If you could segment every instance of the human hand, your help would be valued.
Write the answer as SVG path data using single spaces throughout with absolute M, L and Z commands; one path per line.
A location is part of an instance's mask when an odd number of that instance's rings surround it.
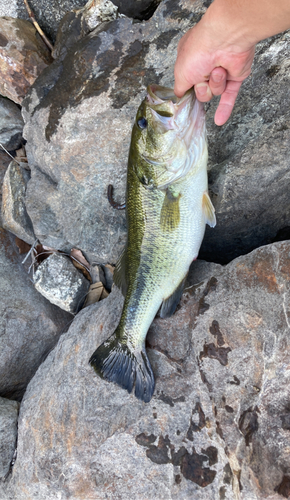
M 178 54 L 175 66 L 175 82 L 174 91 L 176 95 L 180 97 L 190 88 L 194 86 L 197 98 L 202 102 L 207 102 L 215 95 L 222 95 L 215 116 L 215 123 L 222 126 L 230 116 L 242 82 L 249 76 L 255 52 L 255 44 L 242 39 L 238 41 L 228 41 L 225 34 L 210 25 L 205 16 L 202 20 L 185 34 L 180 41 L 178 47 Z

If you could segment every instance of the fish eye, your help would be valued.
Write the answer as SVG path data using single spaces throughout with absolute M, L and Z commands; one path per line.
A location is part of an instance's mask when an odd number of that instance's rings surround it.
M 139 119 L 138 118 L 137 124 L 140 129 L 145 129 L 147 126 L 147 120 L 143 117 Z

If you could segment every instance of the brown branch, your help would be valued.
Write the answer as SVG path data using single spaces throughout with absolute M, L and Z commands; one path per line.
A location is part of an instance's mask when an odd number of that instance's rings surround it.
M 43 31 L 40 27 L 35 18 L 35 16 L 29 5 L 27 0 L 23 0 L 29 16 L 33 23 L 35 27 L 39 33 L 45 43 L 52 53 L 54 47 L 53 46 L 46 36 Z

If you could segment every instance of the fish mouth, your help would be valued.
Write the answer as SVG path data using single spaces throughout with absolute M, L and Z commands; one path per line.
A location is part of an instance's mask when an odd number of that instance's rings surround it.
M 152 112 L 154 120 L 162 123 L 165 131 L 175 129 L 179 136 L 183 138 L 188 146 L 193 135 L 205 135 L 205 114 L 203 104 L 197 100 L 193 87 L 190 89 L 180 98 L 175 95 L 173 89 L 155 84 L 152 84 L 147 87 L 146 103 Z
M 146 100 L 149 105 L 158 106 L 158 105 L 171 102 L 174 105 L 180 107 L 180 105 L 186 101 L 191 100 L 195 101 L 196 99 L 195 94 L 193 88 L 189 89 L 181 98 L 177 97 L 174 93 L 174 90 L 171 88 L 160 86 L 156 84 L 152 84 L 147 86 L 147 95 Z

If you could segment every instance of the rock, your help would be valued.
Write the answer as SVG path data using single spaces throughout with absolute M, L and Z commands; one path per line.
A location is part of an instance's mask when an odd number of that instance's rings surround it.
M 207 118 L 210 159 L 209 186 L 217 216 L 217 226 L 213 232 L 207 231 L 199 256 L 203 259 L 224 263 L 261 245 L 284 239 L 285 236 L 279 237 L 280 232 L 288 228 L 286 239 L 290 239 L 290 201 L 287 188 L 290 178 L 288 155 L 290 140 L 289 120 L 290 112 L 286 103 L 290 76 L 290 61 L 284 57 L 290 46 L 290 31 L 258 44 L 251 77 L 244 82 L 230 120 L 222 127 L 218 127 L 213 124 L 213 118 L 217 103 L 210 103 Z
M 217 276 L 223 271 L 223 266 L 212 262 L 208 262 L 198 259 L 193 261 L 189 269 L 189 272 L 187 277 L 186 286 L 190 286 L 195 285 L 205 280 L 207 277 L 212 275 Z
M 0 93 L 16 103 L 21 104 L 29 88 L 34 82 L 39 74 L 51 63 L 52 59 L 48 49 L 34 27 L 30 22 L 25 20 L 2 17 L 0 31 Z
M 39 265 L 34 275 L 34 280 L 35 288 L 47 299 L 53 304 L 68 312 L 73 314 L 78 312 L 85 300 L 90 284 L 81 272 L 76 269 L 69 257 L 58 253 L 53 253 Z
M 19 5 L 17 1 L 18 0 L 2 0 L 0 6 L 0 17 L 13 17 L 11 18 L 23 17 L 27 19 L 29 18 L 27 12 L 25 8 L 24 3 L 22 5 L 21 14 L 19 10 Z
M 107 265 L 103 266 L 104 277 L 105 279 L 104 284 L 106 288 L 110 293 L 111 290 L 113 285 L 113 281 L 114 267 L 109 264 L 105 264 Z
M 0 397 L 0 480 L 3 480 L 9 471 L 11 462 L 16 448 L 17 432 L 17 423 L 18 417 L 19 405 L 16 401 L 12 401 Z
M 32 244 L 35 242 L 36 238 L 34 234 L 31 220 L 27 213 L 25 202 L 25 196 L 27 184 L 30 178 L 30 171 L 19 165 L 16 161 L 12 161 L 6 171 L 2 188 L 2 226 L 26 242 Z
M 77 9 L 82 7 L 85 5 L 87 0 L 63 0 L 60 2 L 57 0 L 29 0 L 29 5 L 33 12 L 38 23 L 48 37 L 54 42 L 59 24 L 65 14 L 73 9 Z M 2 0 L 0 7 L 0 16 L 6 16 L 28 20 L 29 18 L 24 2 L 20 2 L 17 0 Z
M 63 250 L 76 246 L 86 252 L 90 260 L 100 263 L 114 263 L 122 250 L 126 238 L 125 215 L 111 207 L 107 199 L 107 185 L 113 183 L 116 189 L 116 198 L 123 201 L 125 196 L 126 169 L 132 124 L 147 84 L 154 82 L 172 86 L 175 51 L 180 34 L 206 11 L 201 1 L 195 3 L 193 13 L 187 13 L 177 6 L 177 14 L 167 2 L 162 3 L 152 19 L 147 22 L 134 24 L 127 18 L 118 19 L 105 26 L 99 27 L 74 45 L 63 61 L 55 61 L 48 70 L 38 80 L 24 103 L 25 135 L 27 142 L 27 153 L 32 171 L 32 176 L 27 189 L 26 206 L 32 221 L 35 233 L 43 244 Z M 183 6 L 192 7 L 192 3 L 188 0 Z
M 62 61 L 55 61 L 35 83 L 24 103 L 25 135 L 32 174 L 27 191 L 26 204 L 36 235 L 44 245 L 66 250 L 76 246 L 86 252 L 90 260 L 100 263 L 115 263 L 124 245 L 126 231 L 124 214 L 113 209 L 107 202 L 107 185 L 114 184 L 117 201 L 124 202 L 127 159 L 132 125 L 138 106 L 143 98 L 146 85 L 153 82 L 168 86 L 173 86 L 173 71 L 178 40 L 187 29 L 201 18 L 206 9 L 207 2 L 175 1 L 168 0 L 161 3 L 150 21 L 135 24 L 127 18 L 118 19 L 105 26 L 98 27 L 73 46 Z M 275 241 L 282 230 L 290 226 L 290 205 L 288 193 L 289 108 L 287 104 L 290 74 L 285 56 L 288 52 L 290 35 L 286 33 L 259 44 L 251 78 L 243 86 L 231 119 L 225 127 L 216 127 L 213 123 L 214 103 L 208 106 L 209 155 L 209 185 L 217 216 L 217 228 L 207 230 L 199 258 L 223 264 L 263 244 Z
M 136 19 L 143 20 L 147 20 L 151 17 L 158 6 L 162 0 L 111 0 L 118 8 L 119 12 L 129 17 Z
M 183 295 L 180 307 L 173 317 L 165 320 L 156 318 L 148 334 L 148 352 L 156 379 L 155 393 L 150 403 L 144 404 L 119 387 L 98 377 L 89 365 L 88 360 L 95 348 L 113 332 L 119 321 L 123 299 L 116 286 L 107 299 L 83 310 L 77 315 L 68 333 L 60 338 L 58 344 L 40 367 L 27 390 L 20 409 L 18 444 L 18 456 L 8 488 L 10 498 L 46 500 L 72 498 L 169 499 L 266 499 L 279 500 L 281 492 L 286 491 L 290 464 L 289 404 L 290 358 L 290 242 L 283 242 L 260 248 L 231 262 L 216 276 L 209 276 L 204 283 L 192 287 Z
M 78 41 L 102 23 L 114 20 L 118 17 L 118 8 L 109 0 L 89 0 L 83 8 L 69 12 L 64 16 L 60 23 L 57 33 L 55 45 L 52 54 L 55 59 L 63 59 L 69 49 Z
M 16 245 L 12 236 L 3 229 L 0 229 L 0 287 L 1 291 L 0 312 L 0 396 L 20 400 L 29 381 L 46 355 L 54 346 L 71 321 L 71 315 L 52 305 L 36 291 L 27 273 L 22 266 Z
M 15 150 L 19 148 L 21 144 L 22 140 L 22 134 L 24 123 L 22 117 L 21 112 L 18 106 L 14 103 L 6 98 L 0 96 L 0 143 L 9 151 Z

